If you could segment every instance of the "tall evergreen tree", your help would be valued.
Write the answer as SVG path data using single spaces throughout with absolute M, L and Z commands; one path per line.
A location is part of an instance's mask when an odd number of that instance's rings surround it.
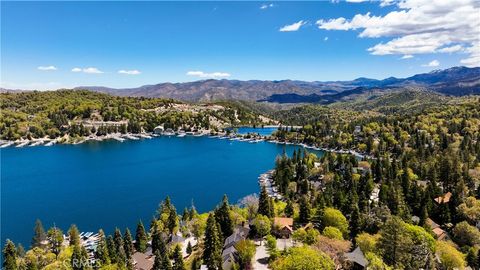
M 3 269 L 6 270 L 16 270 L 18 269 L 17 260 L 17 253 L 15 245 L 13 242 L 7 239 L 6 244 L 3 250 Z
M 111 235 L 108 235 L 106 242 L 108 250 L 109 257 L 111 262 L 114 263 L 117 261 L 117 253 L 114 239 L 113 238 Z
M 286 216 L 288 217 L 292 217 L 294 213 L 294 208 L 292 200 L 289 199 L 287 202 L 287 204 L 284 210 Z
M 222 259 L 221 255 L 222 249 L 222 243 L 220 242 L 219 235 L 220 233 L 217 228 L 218 228 L 214 215 L 210 214 L 207 220 L 204 243 L 203 261 L 207 266 L 209 270 L 218 270 L 222 268 Z
M 310 215 L 311 207 L 306 197 L 307 196 L 302 196 L 299 203 L 299 222 L 302 223 L 308 223 L 310 220 Z
M 262 186 L 259 199 L 259 204 L 258 213 L 271 218 L 272 217 L 273 217 L 271 212 L 270 209 L 270 201 L 265 187 L 263 186 Z
M 157 229 L 156 228 L 152 235 L 152 251 L 154 254 L 157 250 L 158 251 L 162 254 L 168 253 L 167 252 L 167 250 L 165 241 L 163 237 L 162 232 Z
M 42 242 L 46 240 L 46 234 L 43 226 L 41 221 L 38 218 L 35 223 L 34 232 L 34 237 L 33 235 L 31 246 L 32 244 L 32 248 L 37 247 L 42 247 Z
M 96 260 L 99 264 L 100 266 L 109 264 L 110 263 L 110 259 L 109 257 L 107 244 L 104 232 L 100 229 L 98 234 L 99 241 L 98 239 L 97 247 L 95 251 L 94 256 Z
M 148 239 L 145 230 L 144 226 L 141 220 L 137 223 L 135 242 L 135 247 L 137 251 L 142 252 L 142 253 L 146 251 Z
M 172 270 L 172 268 L 170 260 L 167 255 L 168 254 L 163 253 L 163 254 L 158 251 L 158 250 L 154 253 L 155 255 L 154 264 L 152 270 Z
M 63 232 L 59 229 L 55 227 L 54 227 L 50 229 L 49 230 L 47 234 L 47 238 L 49 242 L 50 251 L 56 255 L 58 258 L 58 254 L 60 253 L 63 241 Z
M 221 232 L 223 236 L 223 238 L 225 238 L 229 236 L 233 233 L 233 223 L 230 214 L 230 208 L 227 196 L 225 195 L 224 194 L 222 202 L 218 208 L 216 208 L 214 212 L 216 221 L 220 224 Z
M 174 250 L 173 253 L 173 265 L 172 270 L 186 270 L 183 259 L 183 257 L 181 249 L 179 245 L 176 245 Z
M 76 244 L 73 248 L 73 252 L 71 258 L 71 266 L 73 270 L 81 270 L 88 269 L 88 256 L 86 251 L 84 247 L 82 247 L 78 244 Z
M 68 231 L 69 239 L 69 245 L 72 246 L 80 245 L 80 238 L 79 234 L 80 234 L 78 229 L 76 225 L 74 224 L 72 224 L 69 229 Z
M 177 226 L 178 222 L 178 218 L 176 210 L 174 206 L 172 205 L 171 204 L 170 209 L 168 214 L 167 227 L 168 229 L 170 234 L 173 234 L 175 229 Z
M 132 237 L 129 229 L 127 228 L 126 228 L 123 239 L 124 244 L 124 248 L 127 259 L 130 259 L 134 252 L 134 249 Z

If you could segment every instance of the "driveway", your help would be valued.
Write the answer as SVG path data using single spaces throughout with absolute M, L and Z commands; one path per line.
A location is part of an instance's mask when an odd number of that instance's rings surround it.
M 256 246 L 256 251 L 253 264 L 253 269 L 256 270 L 267 270 L 268 268 L 268 258 L 269 256 L 264 245 L 265 241 L 259 242 L 261 241 L 255 241 Z

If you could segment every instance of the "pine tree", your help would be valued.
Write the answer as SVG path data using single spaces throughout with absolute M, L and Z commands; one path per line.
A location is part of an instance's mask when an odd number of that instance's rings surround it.
M 172 270 L 186 270 L 183 259 L 183 257 L 181 249 L 179 245 L 176 245 L 174 250 L 173 253 L 173 265 Z
M 69 238 L 69 245 L 72 246 L 80 245 L 80 238 L 79 234 L 80 234 L 78 229 L 76 225 L 74 224 L 72 224 L 68 232 Z
M 171 204 L 168 216 L 167 225 L 168 231 L 169 229 L 170 234 L 173 234 L 175 229 L 177 226 L 178 218 L 175 207 L 172 205 Z
M 350 224 L 350 232 L 353 239 L 354 239 L 361 230 L 361 226 L 362 222 L 361 221 L 360 212 L 358 207 L 356 204 L 353 206 L 353 210 L 351 214 L 350 221 L 349 226 Z
M 259 204 L 258 213 L 271 218 L 272 217 L 272 213 L 270 211 L 270 201 L 268 195 L 264 186 L 262 186 L 262 187 L 259 199 Z
M 86 251 L 84 247 L 82 247 L 78 244 L 76 244 L 73 248 L 73 252 L 71 258 L 71 265 L 73 270 L 82 270 L 87 269 L 88 263 L 88 256 Z
M 193 248 L 190 241 L 189 241 L 187 245 L 186 251 L 189 256 L 193 251 Z
M 287 204 L 284 210 L 286 216 L 288 217 L 292 217 L 294 213 L 294 209 L 293 202 L 289 199 L 287 202 Z
M 227 196 L 225 195 L 224 194 L 223 199 L 221 205 L 217 208 L 216 208 L 214 212 L 216 221 L 220 224 L 221 230 L 221 232 L 224 238 L 225 238 L 229 236 L 233 233 L 233 223 L 230 214 L 230 208 Z
M 161 254 L 158 250 L 154 253 L 155 255 L 154 264 L 152 270 L 172 270 L 172 268 L 171 263 L 166 253 Z
M 108 235 L 106 242 L 107 244 L 108 252 L 110 260 L 113 263 L 117 262 L 117 253 L 115 245 L 115 242 L 112 236 L 110 235 Z
M 161 231 L 157 229 L 156 228 L 152 235 L 152 252 L 154 253 L 157 251 L 161 252 L 159 253 L 162 254 L 166 254 L 167 252 L 166 244 Z
M 60 253 L 63 241 L 63 234 L 61 230 L 55 227 L 54 227 L 50 229 L 49 230 L 47 234 L 47 238 L 49 242 L 50 246 L 50 251 L 56 255 L 58 258 L 58 254 Z
M 99 239 L 97 245 L 97 247 L 94 255 L 96 260 L 100 265 L 100 266 L 109 264 L 110 262 L 107 244 L 104 232 L 100 228 L 98 235 L 99 235 Z
M 404 244 L 407 242 L 405 229 L 402 220 L 398 217 L 392 216 L 385 224 L 382 229 L 381 236 L 378 243 L 378 246 L 382 252 L 384 261 L 389 265 L 396 266 L 396 267 L 401 265 L 408 247 Z
M 309 203 L 306 197 L 304 196 L 302 196 L 301 200 L 300 198 L 299 209 L 299 222 L 304 224 L 309 222 L 310 220 L 310 212 L 311 208 Z
M 123 239 L 124 244 L 124 248 L 127 259 L 130 260 L 134 252 L 134 249 L 132 237 L 129 229 L 127 228 L 126 228 Z
M 142 221 L 139 221 L 137 225 L 136 234 L 135 241 L 136 239 L 135 246 L 136 250 L 143 253 L 144 252 L 146 251 L 148 238 L 143 224 Z
M 34 231 L 34 235 L 32 239 L 32 248 L 37 247 L 42 247 L 42 242 L 46 240 L 46 234 L 41 221 L 38 218 L 35 223 Z
M 210 214 L 207 220 L 204 243 L 203 261 L 207 266 L 209 270 L 214 270 L 221 269 L 222 259 L 221 255 L 222 249 L 222 244 L 219 238 L 219 233 L 217 229 L 217 225 L 213 214 Z
M 7 239 L 6 244 L 3 250 L 3 269 L 6 270 L 16 270 L 18 269 L 17 260 L 16 262 L 17 253 L 15 245 L 13 242 Z

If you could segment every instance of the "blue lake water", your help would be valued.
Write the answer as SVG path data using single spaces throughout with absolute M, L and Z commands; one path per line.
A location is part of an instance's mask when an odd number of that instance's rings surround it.
M 237 129 L 237 133 L 240 134 L 244 135 L 250 133 L 257 133 L 262 136 L 266 136 L 270 135 L 279 128 L 273 127 L 266 127 L 262 128 L 260 127 L 256 128 L 250 127 L 241 127 Z
M 66 231 L 71 224 L 75 223 L 81 231 L 97 231 L 100 227 L 110 234 L 117 225 L 122 230 L 127 226 L 133 229 L 140 218 L 147 227 L 160 202 L 169 194 L 179 213 L 193 201 L 199 212 L 211 210 L 226 193 L 232 203 L 249 194 L 258 193 L 257 176 L 273 167 L 275 157 L 285 150 L 290 154 L 297 146 L 287 146 L 264 142 L 254 143 L 224 140 L 205 137 L 186 137 L 182 138 L 172 137 L 160 137 L 148 140 L 118 142 L 114 141 L 85 143 L 78 145 L 60 145 L 1 149 L 1 236 L 2 246 L 6 238 L 29 247 L 35 219 L 41 219 L 46 229 L 54 224 Z

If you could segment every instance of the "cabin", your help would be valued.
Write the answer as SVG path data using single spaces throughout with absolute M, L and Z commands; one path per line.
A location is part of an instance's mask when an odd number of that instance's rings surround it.
M 449 203 L 449 202 L 451 198 L 452 194 L 451 192 L 448 192 L 443 195 L 436 198 L 433 200 L 438 204 L 442 204 Z
M 450 240 L 450 236 L 449 235 L 446 231 L 442 229 L 440 225 L 433 221 L 432 219 L 428 218 L 426 222 L 427 224 L 432 230 L 438 240 Z
M 135 252 L 132 256 L 134 267 L 135 270 L 150 270 L 153 268 L 154 260 L 154 256 L 150 255 L 146 254 L 148 253 Z
M 277 217 L 275 217 L 274 220 L 275 233 L 280 237 L 283 238 L 290 238 L 293 232 L 293 218 Z
M 352 267 L 349 269 L 356 270 L 367 269 L 368 262 L 360 248 L 361 247 L 357 247 L 356 249 L 351 252 L 347 253 L 344 254 L 346 260 L 352 263 Z

